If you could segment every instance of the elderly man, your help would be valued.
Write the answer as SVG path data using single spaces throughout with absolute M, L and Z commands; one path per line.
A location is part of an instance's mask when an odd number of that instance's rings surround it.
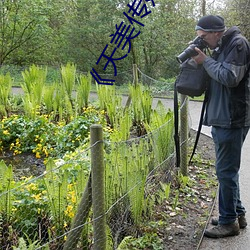
M 219 218 L 212 220 L 213 227 L 204 231 L 207 237 L 217 238 L 238 235 L 240 231 L 239 229 L 247 226 L 245 215 L 246 212 L 240 199 L 239 182 L 239 174 L 242 146 L 249 129 L 250 123 L 250 79 L 249 75 L 250 67 L 250 48 L 249 43 L 236 26 L 232 27 L 227 30 L 225 29 L 224 20 L 221 16 L 209 15 L 201 18 L 198 22 L 195 28 L 197 35 L 204 39 L 208 46 L 213 52 L 211 57 L 207 56 L 201 50 L 195 48 L 199 55 L 192 57 L 196 62 L 203 65 L 211 79 L 208 89 L 208 99 L 204 121 L 204 125 L 212 126 L 212 135 L 215 146 L 216 158 L 216 172 L 219 183 Z

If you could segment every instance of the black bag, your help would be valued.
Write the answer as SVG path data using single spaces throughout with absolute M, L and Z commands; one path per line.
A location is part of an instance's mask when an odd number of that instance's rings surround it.
M 199 65 L 191 58 L 181 64 L 180 69 L 181 67 L 180 73 L 177 78 L 175 83 L 177 92 L 181 93 L 181 94 L 190 96 L 192 97 L 197 96 L 201 96 L 205 91 L 207 87 L 208 75 L 203 66 L 204 65 Z

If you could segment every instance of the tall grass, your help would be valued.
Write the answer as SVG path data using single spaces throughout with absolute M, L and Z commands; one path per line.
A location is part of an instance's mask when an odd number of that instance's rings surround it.
M 9 73 L 5 74 L 7 75 L 0 75 L 0 115 L 7 116 L 9 109 L 9 101 L 8 99 L 10 95 L 11 91 L 12 81 L 11 77 Z

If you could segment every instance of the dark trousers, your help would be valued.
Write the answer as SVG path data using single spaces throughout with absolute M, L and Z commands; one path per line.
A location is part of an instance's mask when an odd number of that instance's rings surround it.
M 231 129 L 227 129 L 219 127 L 212 127 L 212 134 L 213 140 L 215 144 L 216 162 L 216 172 L 219 183 L 219 224 L 229 224 L 234 222 L 238 216 L 245 213 L 245 209 L 242 204 L 240 199 L 239 178 L 239 173 L 241 158 L 241 154 L 242 146 L 250 127 Z

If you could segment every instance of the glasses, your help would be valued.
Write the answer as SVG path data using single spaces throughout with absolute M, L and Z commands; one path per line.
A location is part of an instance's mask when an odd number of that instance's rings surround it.
M 199 38 L 206 39 L 206 37 L 210 34 L 215 32 L 207 32 L 205 33 L 204 33 L 198 36 L 201 37 Z

